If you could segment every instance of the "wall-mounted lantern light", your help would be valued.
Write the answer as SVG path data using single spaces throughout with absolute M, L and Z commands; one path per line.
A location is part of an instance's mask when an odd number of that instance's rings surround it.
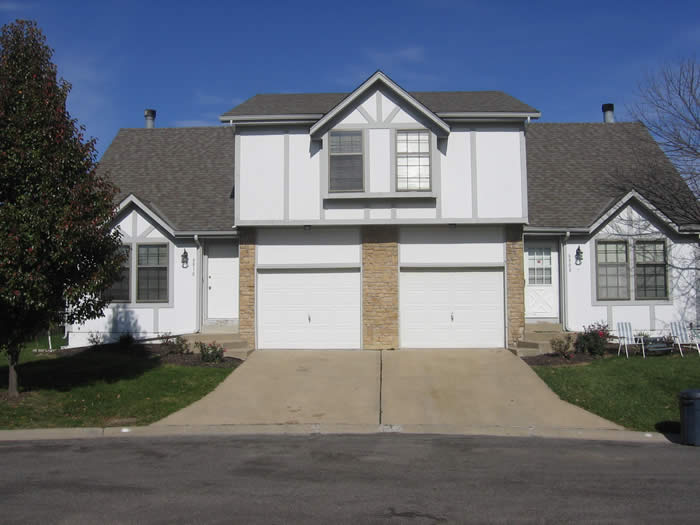
M 577 265 L 581 265 L 583 261 L 583 253 L 579 245 L 575 253 L 575 264 Z
M 304 225 L 303 228 L 306 231 L 310 231 L 311 229 L 311 225 Z
M 186 249 L 185 249 L 182 254 L 181 257 L 181 262 L 182 268 L 187 268 L 188 266 L 188 253 Z

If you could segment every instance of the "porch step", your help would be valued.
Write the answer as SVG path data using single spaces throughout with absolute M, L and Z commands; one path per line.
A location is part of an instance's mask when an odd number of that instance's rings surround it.
M 244 360 L 253 352 L 248 343 L 241 339 L 238 333 L 196 333 L 194 334 L 188 334 L 183 336 L 190 345 L 193 352 L 198 353 L 198 349 L 194 343 L 196 342 L 211 343 L 215 342 L 223 347 L 225 351 L 224 354 L 227 357 L 232 357 Z
M 557 323 L 536 323 L 526 324 L 523 338 L 517 342 L 516 349 L 516 355 L 524 357 L 551 353 L 552 349 L 550 343 L 551 339 L 556 338 L 563 337 L 565 333 L 561 325 Z

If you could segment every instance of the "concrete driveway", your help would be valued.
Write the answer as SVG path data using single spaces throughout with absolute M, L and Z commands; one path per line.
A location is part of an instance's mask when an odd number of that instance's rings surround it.
M 200 400 L 156 423 L 173 425 L 254 424 L 313 424 L 317 423 L 361 425 L 377 424 L 379 411 L 380 352 L 338 351 L 266 351 L 255 352 L 211 393 Z
M 341 351 L 256 351 L 214 391 L 196 403 L 165 418 L 155 425 L 282 424 L 316 424 L 478 427 L 498 426 L 509 427 L 530 427 L 535 426 L 589 429 L 622 429 L 619 426 L 559 399 L 520 358 L 503 349 L 457 350 Z

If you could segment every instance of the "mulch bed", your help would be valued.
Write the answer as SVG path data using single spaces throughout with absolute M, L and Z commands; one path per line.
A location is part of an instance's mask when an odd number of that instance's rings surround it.
M 224 357 L 222 362 L 205 362 L 201 360 L 200 354 L 196 353 L 183 354 L 172 351 L 176 347 L 165 344 L 148 344 L 143 346 L 151 355 L 158 356 L 163 363 L 185 366 L 195 366 L 217 368 L 232 368 L 238 366 L 243 360 L 231 357 Z
M 77 354 L 87 351 L 112 351 L 121 352 L 126 354 L 143 355 L 153 358 L 159 359 L 161 363 L 183 366 L 218 368 L 236 368 L 243 360 L 231 357 L 224 357 L 222 362 L 206 362 L 202 361 L 199 353 L 191 353 L 185 354 L 176 352 L 174 345 L 162 344 L 136 344 L 127 348 L 121 348 L 119 343 L 94 346 L 54 350 L 50 353 L 60 357 L 68 356 Z

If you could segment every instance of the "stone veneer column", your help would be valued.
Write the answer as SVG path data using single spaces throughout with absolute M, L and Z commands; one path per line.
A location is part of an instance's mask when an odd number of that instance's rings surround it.
M 525 325 L 525 307 L 524 300 L 525 292 L 524 269 L 523 238 L 522 225 L 507 225 L 506 230 L 506 245 L 507 303 L 506 307 L 508 326 L 507 343 L 509 347 L 514 347 L 515 343 L 523 336 Z
M 241 338 L 254 348 L 256 344 L 255 337 L 255 300 L 256 272 L 255 265 L 256 257 L 255 253 L 256 249 L 256 233 L 254 229 L 239 229 L 239 334 Z
M 362 255 L 363 349 L 394 349 L 398 347 L 399 314 L 398 295 L 399 280 L 398 255 L 398 229 L 394 227 L 364 227 L 362 231 Z

